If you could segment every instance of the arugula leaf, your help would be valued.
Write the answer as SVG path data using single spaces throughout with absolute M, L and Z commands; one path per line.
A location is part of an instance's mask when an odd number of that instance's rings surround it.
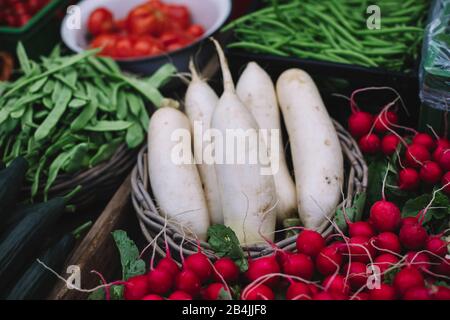
M 115 242 L 120 254 L 121 263 L 122 267 L 122 272 L 123 280 L 127 280 L 132 277 L 144 274 L 146 270 L 145 262 L 139 258 L 139 251 L 137 247 L 134 242 L 130 239 L 125 231 L 121 230 L 117 230 L 112 233 Z
M 351 222 L 360 221 L 362 218 L 363 212 L 366 200 L 366 193 L 360 193 L 355 195 L 353 206 L 345 209 L 345 214 L 343 208 L 339 208 L 336 212 L 335 217 L 335 222 L 341 231 L 346 231 L 347 227 L 347 223 L 345 217 L 346 214 L 348 218 Z
M 214 252 L 220 257 L 226 256 L 233 259 L 242 272 L 245 272 L 248 268 L 248 262 L 246 258 L 234 231 L 230 228 L 223 225 L 218 224 L 210 227 L 207 232 L 208 238 L 208 242 Z

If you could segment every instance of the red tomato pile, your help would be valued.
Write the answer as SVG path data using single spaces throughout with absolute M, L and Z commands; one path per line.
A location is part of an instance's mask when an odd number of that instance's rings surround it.
M 49 0 L 0 0 L 0 26 L 19 27 L 26 25 L 31 18 L 39 11 L 45 6 L 49 3 Z
M 193 24 L 191 20 L 191 14 L 188 8 L 183 5 L 166 4 L 158 0 L 151 0 L 136 7 L 130 11 L 125 19 L 121 20 L 116 20 L 111 12 L 105 8 L 98 8 L 90 15 L 88 23 L 88 29 L 93 38 L 90 44 L 90 48 L 102 48 L 101 55 L 119 58 L 141 57 L 158 55 L 176 50 L 184 47 L 192 43 L 204 34 L 204 29 L 201 25 Z

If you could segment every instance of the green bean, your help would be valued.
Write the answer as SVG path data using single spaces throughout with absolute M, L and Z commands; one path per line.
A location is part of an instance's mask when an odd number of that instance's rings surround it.
M 111 158 L 116 151 L 118 146 L 121 144 L 121 139 L 116 139 L 112 141 L 101 145 L 96 154 L 91 158 L 89 163 L 89 167 L 94 167 L 106 160 Z
M 30 87 L 29 91 L 30 93 L 34 93 L 38 91 L 42 88 L 43 88 L 46 83 L 47 83 L 48 79 L 48 77 L 45 77 L 37 81 L 32 85 Z
M 45 201 L 47 198 L 47 196 L 50 188 L 56 179 L 57 176 L 63 165 L 70 155 L 70 152 L 64 152 L 60 154 L 53 161 L 50 166 L 46 184 L 45 185 L 44 191 Z
M 72 108 L 77 109 L 82 107 L 86 105 L 88 102 L 89 101 L 75 98 L 68 104 L 69 108 Z
M 281 56 L 287 56 L 289 55 L 279 49 L 275 49 L 264 46 L 257 43 L 245 42 L 238 42 L 230 44 L 226 47 L 231 48 L 237 48 L 254 49 L 259 50 L 266 53 L 269 53 Z
M 140 145 L 144 139 L 144 132 L 142 128 L 139 123 L 135 122 L 127 129 L 126 137 L 126 141 L 129 146 L 132 147 L 136 147 Z
M 77 63 L 82 60 L 97 53 L 98 50 L 88 50 L 71 57 L 67 59 L 64 63 L 59 66 L 49 70 L 39 75 L 29 78 L 25 81 L 19 84 L 14 86 L 12 89 L 5 93 L 4 97 L 8 97 L 23 88 L 23 87 L 40 79 L 48 76 Z
M 369 30 L 371 29 L 356 31 L 356 32 L 361 35 L 378 35 L 392 33 L 414 32 L 420 33 L 424 32 L 422 28 L 407 26 L 401 26 L 397 27 L 380 29 Z
M 70 151 L 67 157 L 62 165 L 62 169 L 66 172 L 69 173 L 73 173 L 78 171 L 86 165 L 85 162 L 86 157 L 88 152 L 88 143 L 80 143 L 70 148 Z
M 121 90 L 120 90 L 118 94 L 117 109 L 117 115 L 118 119 L 122 120 L 126 119 L 128 112 L 128 108 L 127 97 L 126 93 Z
M 84 130 L 89 131 L 97 132 L 112 131 L 122 131 L 127 129 L 134 123 L 127 121 L 118 120 L 116 121 L 98 121 L 98 122 L 95 126 L 89 125 L 85 126 Z
M 327 51 L 329 52 L 337 55 L 341 54 L 347 56 L 353 57 L 358 59 L 362 62 L 366 63 L 367 65 L 375 67 L 379 65 L 373 61 L 373 60 L 362 54 L 358 53 L 354 51 L 348 50 L 331 49 Z
M 63 87 L 56 103 L 55 102 L 55 106 L 41 125 L 39 126 L 34 135 L 36 142 L 47 137 L 50 132 L 54 127 L 57 123 L 65 111 L 67 106 L 70 101 L 71 97 L 71 90 L 64 86 Z
M 91 119 L 95 118 L 96 112 L 97 114 L 98 103 L 94 88 L 90 86 L 88 86 L 88 93 L 90 100 L 90 101 L 87 105 L 83 110 L 72 123 L 70 126 L 71 131 L 74 132 L 81 130 L 86 126 Z

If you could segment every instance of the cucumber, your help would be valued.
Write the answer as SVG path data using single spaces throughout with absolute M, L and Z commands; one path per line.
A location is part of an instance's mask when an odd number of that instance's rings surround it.
M 39 248 L 46 234 L 50 232 L 55 223 L 61 216 L 65 210 L 65 199 L 58 197 L 47 202 L 34 205 L 32 210 L 21 220 L 9 230 L 5 234 L 0 241 L 0 296 L 23 269 L 29 261 L 31 259 L 36 256 L 36 252 Z
M 19 157 L 12 161 L 10 165 L 7 168 L 0 171 L 0 225 L 12 214 L 12 210 L 17 203 L 19 199 L 21 190 L 28 166 L 27 161 L 23 158 Z
M 34 300 L 45 299 L 52 288 L 57 278 L 53 274 L 37 261 L 34 261 L 30 267 L 25 272 L 19 280 L 15 284 L 13 288 L 7 296 L 6 300 Z M 59 273 L 67 257 L 74 247 L 75 239 L 71 233 L 64 236 L 41 256 L 39 258 L 44 264 Z

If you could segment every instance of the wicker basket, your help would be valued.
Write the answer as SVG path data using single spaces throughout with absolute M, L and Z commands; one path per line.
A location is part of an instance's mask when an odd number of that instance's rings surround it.
M 59 174 L 49 192 L 49 197 L 59 196 L 63 196 L 74 190 L 78 186 L 82 187 L 80 191 L 71 199 L 70 204 L 76 206 L 77 210 L 87 208 L 99 200 L 108 199 L 116 190 L 136 163 L 136 157 L 138 150 L 131 150 L 125 145 L 121 145 L 111 159 L 100 164 L 90 169 L 74 174 Z M 43 194 L 43 186 L 40 186 L 37 197 L 41 198 Z M 26 186 L 24 190 L 25 194 L 31 194 L 30 186 Z
M 149 243 L 153 241 L 156 235 L 161 234 L 165 224 L 165 219 L 159 214 L 157 206 L 149 190 L 150 190 L 147 171 L 147 150 L 146 147 L 139 152 L 137 164 L 133 170 L 131 179 L 132 189 L 132 201 L 137 214 L 141 230 Z M 368 173 L 367 166 L 356 142 L 344 128 L 338 123 L 334 122 L 335 127 L 345 156 L 346 172 L 346 196 L 347 200 L 342 202 L 339 207 L 351 207 L 355 195 L 366 190 L 368 179 Z M 179 252 L 186 256 L 197 252 L 197 242 L 192 239 L 185 238 L 179 227 L 172 225 L 168 222 L 166 231 L 167 241 L 171 248 L 171 252 Z M 273 249 L 266 245 L 255 245 L 242 248 L 252 257 L 258 257 L 267 255 L 272 253 Z M 283 250 L 291 251 L 295 249 L 296 236 L 292 236 L 277 243 L 276 245 Z M 162 256 L 165 256 L 164 243 L 164 237 L 159 236 L 156 242 L 156 252 Z M 322 233 L 325 237 L 333 231 L 332 224 L 326 221 L 317 231 Z M 204 251 L 210 258 L 214 258 L 214 254 L 210 249 L 209 244 L 201 241 L 201 245 Z

